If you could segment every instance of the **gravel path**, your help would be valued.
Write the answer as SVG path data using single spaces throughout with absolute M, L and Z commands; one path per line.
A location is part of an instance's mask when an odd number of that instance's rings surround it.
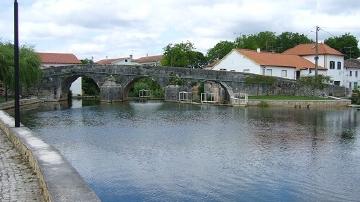
M 0 130 L 0 202 L 15 201 L 43 201 L 38 181 L 35 175 L 30 168 L 28 162 L 23 159 L 21 155 L 17 152 L 13 145 L 8 139 L 4 133 Z

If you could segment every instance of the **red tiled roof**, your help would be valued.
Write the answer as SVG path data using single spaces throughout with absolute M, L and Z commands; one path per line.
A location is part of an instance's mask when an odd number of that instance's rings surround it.
M 289 67 L 298 69 L 311 68 L 315 68 L 315 64 L 299 56 L 295 55 L 283 54 L 277 53 L 263 52 L 259 52 L 251 50 L 241 49 L 236 49 L 239 53 L 243 55 L 252 60 L 260 65 L 266 66 L 270 66 Z M 319 68 L 323 69 L 322 67 Z
M 315 55 L 315 43 L 310 43 L 312 44 L 300 44 L 283 52 L 285 54 L 289 54 L 302 56 L 311 55 Z M 318 46 L 318 54 L 321 55 L 335 55 L 342 56 L 345 54 L 343 54 L 335 49 L 334 49 L 327 45 L 322 43 L 319 43 Z
M 164 55 L 156 55 L 154 56 L 148 56 L 139 58 L 134 60 L 134 62 L 141 63 L 157 62 L 160 62 L 162 60 L 163 56 Z
M 74 54 L 68 53 L 37 53 L 41 60 L 41 63 L 46 64 L 81 64 L 81 63 Z
M 96 62 L 97 64 L 101 64 L 106 65 L 107 64 L 111 64 L 116 61 L 120 60 L 131 59 L 129 58 L 115 58 L 111 59 L 103 59 Z

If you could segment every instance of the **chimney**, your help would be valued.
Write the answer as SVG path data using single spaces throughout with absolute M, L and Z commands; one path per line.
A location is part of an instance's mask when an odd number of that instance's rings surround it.
M 256 53 L 258 53 L 262 52 L 261 51 L 260 47 L 259 49 L 258 47 L 256 51 L 258 52 Z
M 130 59 L 133 59 L 133 55 L 131 53 L 130 55 Z

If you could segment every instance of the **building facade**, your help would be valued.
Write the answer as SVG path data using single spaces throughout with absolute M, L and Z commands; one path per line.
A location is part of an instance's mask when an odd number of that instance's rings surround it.
M 269 76 L 273 76 L 285 78 L 290 79 L 298 79 L 302 76 L 311 75 L 315 67 L 313 63 L 299 56 L 295 55 L 280 54 L 278 53 L 262 52 L 258 49 L 257 51 L 242 49 L 234 49 L 210 68 L 213 70 L 222 71 L 229 71 L 250 73 Z M 326 70 L 324 68 L 320 68 L 319 72 L 322 74 L 326 74 Z
M 344 54 L 334 49 L 323 43 L 318 43 L 318 58 L 319 56 L 318 62 L 319 66 L 323 67 L 323 68 L 327 69 L 326 75 L 330 77 L 330 83 L 335 85 L 347 87 L 346 79 L 346 71 L 344 68 Z M 315 64 L 316 49 L 315 51 L 315 43 L 310 44 L 301 44 L 287 50 L 283 54 L 297 55 L 302 57 Z
M 346 80 L 347 86 L 345 86 L 351 90 L 358 89 L 360 86 L 360 59 L 347 59 L 349 60 L 345 60 L 344 67 L 346 71 L 345 70 Z

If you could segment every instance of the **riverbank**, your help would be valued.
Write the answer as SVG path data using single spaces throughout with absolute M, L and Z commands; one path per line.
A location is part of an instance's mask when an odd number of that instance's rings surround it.
M 100 201 L 96 195 L 86 184 L 78 173 L 56 149 L 43 141 L 35 135 L 31 130 L 24 126 L 17 128 L 14 127 L 14 119 L 3 111 L 0 111 L 0 131 L 5 134 L 12 143 L 17 151 L 21 154 L 22 158 L 27 159 L 31 167 L 32 172 L 36 174 L 45 201 Z
M 44 102 L 44 101 L 37 98 L 30 98 L 28 99 L 21 99 L 20 102 L 20 106 L 25 106 L 32 105 Z M 6 102 L 0 103 L 0 110 L 6 110 L 14 108 L 14 100 L 10 100 L 12 101 L 8 101 Z

